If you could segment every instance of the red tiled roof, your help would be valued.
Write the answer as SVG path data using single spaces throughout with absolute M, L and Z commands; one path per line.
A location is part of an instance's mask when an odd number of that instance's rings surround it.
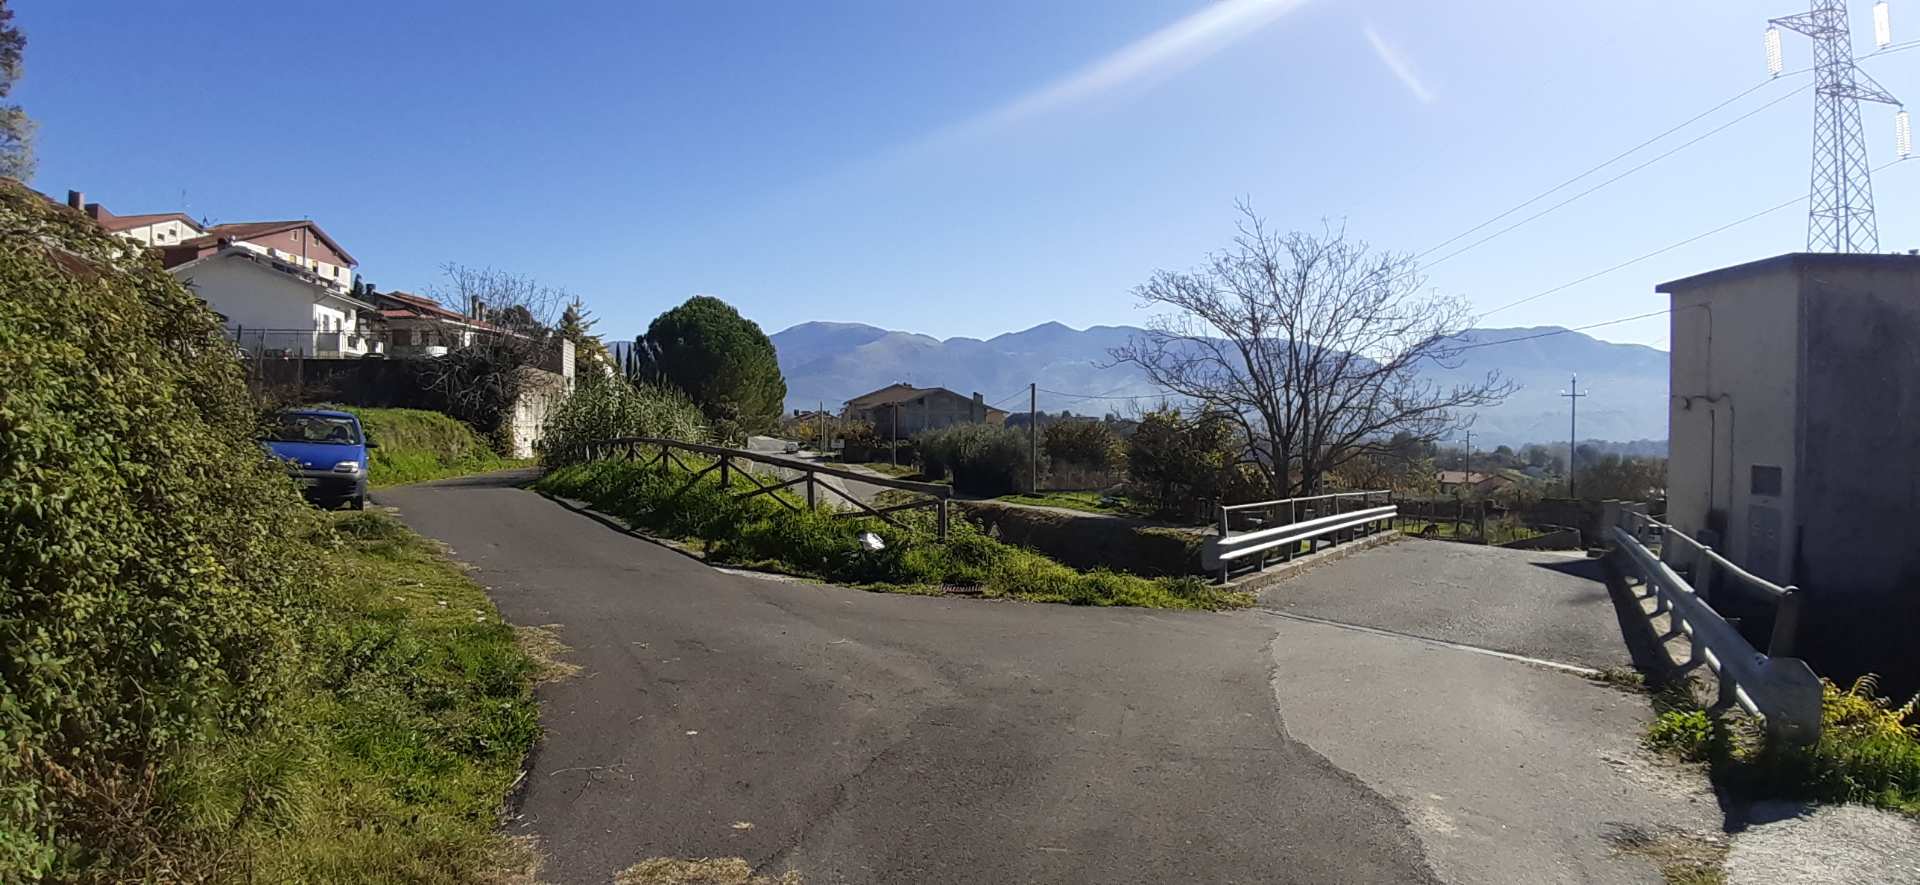
M 388 319 L 426 319 L 457 322 L 476 329 L 495 331 L 502 331 L 492 324 L 477 320 L 449 308 L 430 298 L 406 292 L 373 292 L 372 299 L 381 306 L 379 315 Z

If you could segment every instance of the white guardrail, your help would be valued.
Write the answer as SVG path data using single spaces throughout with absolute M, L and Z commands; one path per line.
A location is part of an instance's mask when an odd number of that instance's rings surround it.
M 1655 594 L 1655 614 L 1666 613 L 1689 638 L 1693 656 L 1689 663 L 1705 662 L 1719 678 L 1719 707 L 1737 704 L 1751 714 L 1764 719 L 1769 736 L 1792 744 L 1810 745 L 1818 741 L 1821 722 L 1821 684 L 1805 662 L 1790 656 L 1802 598 L 1795 588 L 1778 586 L 1742 570 L 1710 549 L 1642 513 L 1623 510 L 1620 524 L 1610 529 L 1632 575 L 1641 579 Z M 1717 571 L 1778 601 L 1773 634 L 1767 654 L 1756 649 L 1695 590 L 1708 587 L 1707 576 Z M 1686 556 L 1694 585 L 1680 575 L 1666 560 Z M 1657 535 L 1661 540 L 1661 554 L 1650 551 L 1642 541 Z
M 1302 543 L 1323 539 L 1333 544 L 1390 529 L 1397 509 L 1393 504 L 1374 506 L 1374 496 L 1387 497 L 1387 491 L 1371 491 L 1301 497 L 1218 507 L 1218 535 L 1207 539 L 1201 550 L 1203 571 L 1218 572 L 1222 584 L 1228 581 L 1234 568 L 1251 562 L 1256 569 L 1264 568 L 1268 557 L 1277 552 L 1283 561 L 1292 559 Z M 1233 534 L 1233 516 L 1246 511 L 1263 510 L 1278 515 L 1284 506 L 1289 521 L 1277 526 Z M 1304 509 L 1308 519 L 1297 519 Z

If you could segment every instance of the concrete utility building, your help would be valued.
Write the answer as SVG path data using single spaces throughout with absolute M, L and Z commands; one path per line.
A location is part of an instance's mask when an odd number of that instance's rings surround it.
M 1700 274 L 1656 287 L 1671 297 L 1669 520 L 1675 527 L 1710 544 L 1752 573 L 1809 592 L 1807 630 L 1839 672 L 1884 664 L 1855 659 L 1882 641 L 1881 653 L 1906 657 L 1920 603 L 1920 536 L 1913 527 L 1920 505 L 1920 255 L 1793 253 Z

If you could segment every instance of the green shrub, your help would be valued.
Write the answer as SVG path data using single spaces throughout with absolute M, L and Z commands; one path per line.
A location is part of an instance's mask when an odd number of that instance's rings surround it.
M 1019 431 L 1001 426 L 984 424 L 963 424 L 921 433 L 914 438 L 923 473 L 932 480 L 951 476 L 955 489 L 970 493 L 991 496 L 1017 491 L 1029 485 L 1028 475 L 1031 471 L 1031 455 L 1029 439 Z
M 543 460 L 551 464 L 562 463 L 579 445 L 623 437 L 655 437 L 687 442 L 704 442 L 708 436 L 707 424 L 699 408 L 684 394 L 670 387 L 630 382 L 620 377 L 589 373 L 579 378 L 575 392 L 546 419 L 540 450 Z
M 491 819 L 537 729 L 523 658 L 479 587 L 390 519 L 366 512 L 334 524 L 302 502 L 291 482 L 254 442 L 256 413 L 215 315 L 143 251 L 10 181 L 0 185 L 0 419 L 0 748 L 0 881 L 473 881 L 485 872 L 500 844 Z M 397 602 L 396 586 L 419 588 Z
M 1670 710 L 1660 714 L 1650 727 L 1644 741 L 1649 748 L 1671 753 L 1689 761 L 1706 761 L 1717 744 L 1718 724 L 1703 710 Z
M 1200 609 L 1241 608 L 1251 603 L 1250 594 L 1219 590 L 1196 578 L 1148 578 L 1108 571 L 1082 573 L 1031 551 L 1008 545 L 985 536 L 965 520 L 954 520 L 944 542 L 933 533 L 933 516 L 916 510 L 897 514 L 904 528 L 869 517 L 845 518 L 823 511 L 809 511 L 787 492 L 779 492 L 798 512 L 765 496 L 742 500 L 737 494 L 753 487 L 737 477 L 730 488 L 722 488 L 714 471 L 694 481 L 686 470 L 605 460 L 558 468 L 541 479 L 536 487 L 554 494 L 581 499 L 663 537 L 705 542 L 710 561 L 769 568 L 803 576 L 888 590 L 917 591 L 946 586 L 980 587 L 984 595 L 1048 602 Z M 885 542 L 882 551 L 866 551 L 858 541 L 862 532 L 873 532 Z M 695 471 L 706 465 L 692 460 Z
M 1056 421 L 1043 427 L 1041 444 L 1043 452 L 1051 462 L 1069 464 L 1101 470 L 1112 470 L 1124 465 L 1125 449 L 1119 437 L 1107 423 L 1088 420 Z
M 253 441 L 255 414 L 215 314 L 143 252 L 8 180 L 0 183 L 0 352 L 0 643 L 0 745 L 0 880 L 134 864 L 180 833 L 157 831 L 143 812 L 158 807 L 184 759 L 267 726 L 273 701 L 292 683 L 295 640 L 319 574 L 317 557 L 305 541 L 317 519 Z
M 1203 517 L 1210 506 L 1230 495 L 1245 495 L 1245 476 L 1236 466 L 1239 441 L 1230 422 L 1220 415 L 1205 415 L 1187 419 L 1176 409 L 1163 409 L 1146 414 L 1126 443 L 1126 460 L 1131 480 L 1131 495 L 1161 515 L 1177 517 Z
M 1647 745 L 1671 751 L 1690 760 L 1710 762 L 1716 780 L 1735 792 L 1751 798 L 1781 798 L 1836 802 L 1860 802 L 1920 815 L 1920 722 L 1915 721 L 1919 697 L 1899 707 L 1877 694 L 1877 680 L 1869 674 L 1844 691 L 1829 680 L 1822 680 L 1822 730 L 1819 740 L 1809 748 L 1774 744 L 1744 718 L 1714 719 L 1698 708 L 1664 712 L 1648 730 Z

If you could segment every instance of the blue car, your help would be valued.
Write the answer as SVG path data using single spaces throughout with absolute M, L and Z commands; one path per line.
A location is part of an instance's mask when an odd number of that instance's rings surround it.
M 368 439 L 358 419 L 349 412 L 317 409 L 300 409 L 281 412 L 262 443 L 272 456 L 283 461 L 309 501 L 324 506 L 336 507 L 344 503 L 356 510 L 364 509 L 369 465 L 368 450 L 377 446 Z

